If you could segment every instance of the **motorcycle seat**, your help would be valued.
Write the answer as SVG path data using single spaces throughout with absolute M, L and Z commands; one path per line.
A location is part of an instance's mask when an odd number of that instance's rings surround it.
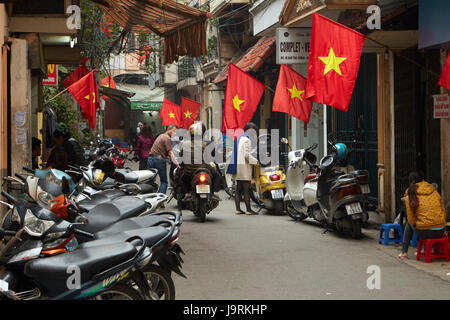
M 61 293 L 67 291 L 67 280 L 71 273 L 68 273 L 69 267 L 75 266 L 79 268 L 80 283 L 83 284 L 90 280 L 97 274 L 122 263 L 134 257 L 137 251 L 136 247 L 132 243 L 123 242 L 78 249 L 74 251 L 46 258 L 36 259 L 27 264 L 24 271 L 25 275 L 29 277 L 51 292 L 59 291 Z
M 97 240 L 86 242 L 80 245 L 79 245 L 78 249 L 84 248 L 88 248 L 100 246 L 108 245 L 116 243 L 121 243 L 134 236 L 139 236 L 146 241 L 146 247 L 152 247 L 159 241 L 165 237 L 169 231 L 160 225 L 155 227 L 151 227 L 143 228 L 128 230 L 121 232 L 102 237 L 97 236 Z M 136 245 L 140 245 L 139 240 L 136 240 Z
M 366 170 L 356 170 L 348 172 L 349 174 L 353 174 L 357 176 L 369 175 L 368 171 Z
M 96 206 L 100 204 L 108 202 L 120 196 L 122 196 L 126 194 L 122 191 L 113 189 L 115 190 L 106 190 L 102 192 L 96 193 L 89 197 L 92 199 L 87 198 L 83 200 L 78 202 L 78 205 L 83 208 L 87 210 L 91 210 L 92 209 Z
M 112 235 L 118 233 L 130 230 L 145 228 L 152 227 L 162 222 L 167 221 L 167 218 L 161 216 L 153 215 L 145 215 L 147 216 L 135 217 L 126 219 L 113 224 L 110 226 L 100 231 L 95 234 L 96 239 L 101 239 Z
M 80 229 L 88 232 L 95 233 L 118 221 L 132 217 L 144 212 L 148 207 L 145 201 L 132 196 L 121 196 L 107 203 L 100 204 L 91 209 L 86 215 L 89 220 L 89 225 L 79 226 Z
M 128 169 L 116 169 L 117 180 L 123 183 L 134 183 L 138 182 L 139 177 L 138 174 Z

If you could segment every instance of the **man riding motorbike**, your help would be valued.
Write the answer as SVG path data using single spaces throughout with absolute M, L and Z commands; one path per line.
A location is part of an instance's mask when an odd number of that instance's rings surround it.
M 212 187 L 213 193 L 212 198 L 218 201 L 222 201 L 218 194 L 221 186 L 221 178 L 219 173 L 217 167 L 206 163 L 203 158 L 203 153 L 206 147 L 213 142 L 211 141 L 205 141 L 202 139 L 206 129 L 205 125 L 200 121 L 195 121 L 189 128 L 190 137 L 191 137 L 190 141 L 182 141 L 182 150 L 191 150 L 190 158 L 188 162 L 182 164 L 183 171 L 182 182 L 183 183 L 182 188 L 184 195 L 183 202 L 191 200 L 190 189 L 190 184 L 194 173 L 199 169 L 206 169 L 211 173 L 212 181 Z M 203 163 L 197 164 L 194 162 L 195 158 L 197 158 L 197 163 L 200 157 Z

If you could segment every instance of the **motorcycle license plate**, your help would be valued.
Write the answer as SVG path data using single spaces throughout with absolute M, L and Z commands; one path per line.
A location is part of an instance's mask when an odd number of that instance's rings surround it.
M 202 194 L 205 193 L 210 193 L 210 185 L 196 185 L 196 193 Z
M 278 190 L 273 190 L 271 191 L 272 199 L 276 200 L 278 199 L 282 199 L 284 198 L 284 194 L 282 189 L 276 189 Z
M 363 194 L 369 194 L 370 192 L 370 186 L 367 184 L 363 185 L 361 185 L 361 190 Z
M 362 213 L 362 210 L 361 205 L 358 201 L 357 203 L 352 203 L 345 206 L 346 210 L 348 215 L 354 215 L 352 214 Z

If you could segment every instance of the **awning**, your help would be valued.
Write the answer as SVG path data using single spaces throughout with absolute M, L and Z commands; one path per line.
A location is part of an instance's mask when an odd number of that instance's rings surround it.
M 165 63 L 171 63 L 178 60 L 178 57 L 184 56 L 199 57 L 207 54 L 206 45 L 206 12 L 184 5 L 178 3 L 172 0 L 92 0 L 117 23 L 129 32 L 138 33 L 154 33 L 165 38 Z
M 130 107 L 130 102 L 129 98 L 133 97 L 135 95 L 134 93 L 122 90 L 115 89 L 107 87 L 102 86 L 98 89 L 100 94 L 104 95 L 114 100 L 119 103 L 124 105 L 128 107 Z
M 270 56 L 273 52 L 275 47 L 276 39 L 275 37 L 263 37 L 240 58 L 239 58 L 237 62 L 232 62 L 237 66 L 246 72 L 251 71 L 257 71 L 264 63 Z M 217 84 L 227 79 L 228 75 L 228 70 L 229 66 L 227 64 L 212 82 Z

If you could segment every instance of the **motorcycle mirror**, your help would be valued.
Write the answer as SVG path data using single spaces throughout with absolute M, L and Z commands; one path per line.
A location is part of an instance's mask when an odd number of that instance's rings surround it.
M 280 141 L 284 144 L 288 144 L 288 139 L 284 137 L 283 138 L 282 137 Z
M 67 181 L 66 177 L 63 177 L 62 180 L 62 193 L 65 195 L 69 195 L 70 193 L 70 188 L 68 180 Z

